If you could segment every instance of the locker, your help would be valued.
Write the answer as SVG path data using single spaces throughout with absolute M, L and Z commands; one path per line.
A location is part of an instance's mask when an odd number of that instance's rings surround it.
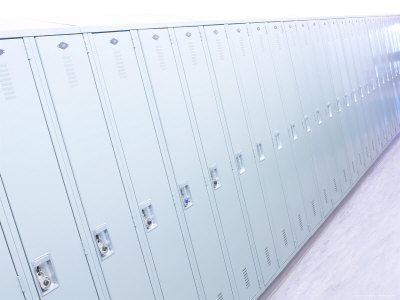
M 344 166 L 343 176 L 347 175 L 343 179 L 344 183 L 343 193 L 346 193 L 353 184 L 358 176 L 356 170 L 352 168 L 356 161 L 355 154 L 355 148 L 353 138 L 355 136 L 350 118 L 349 112 L 344 102 L 343 104 L 344 89 L 342 81 L 343 76 L 341 68 L 339 66 L 336 50 L 336 37 L 333 33 L 333 27 L 336 20 L 327 20 L 327 28 L 321 32 L 322 44 L 323 50 L 326 54 L 326 62 L 332 83 L 332 98 L 335 102 L 333 106 L 336 113 L 336 119 L 339 124 L 338 129 L 343 135 L 344 143 L 342 151 L 346 154 L 347 158 L 346 163 L 348 164 Z
M 138 31 L 144 56 L 151 83 L 152 90 L 160 118 L 174 172 L 176 182 L 180 196 L 180 206 L 186 207 L 182 202 L 189 196 L 193 204 L 183 209 L 188 228 L 192 237 L 193 248 L 196 256 L 201 277 L 204 285 L 206 297 L 212 299 L 232 296 L 228 283 L 226 271 L 224 267 L 221 249 L 218 245 L 214 218 L 220 213 L 221 221 L 224 231 L 220 238 L 224 238 L 229 246 L 228 250 L 233 252 L 240 251 L 240 256 L 229 253 L 235 276 L 237 287 L 243 297 L 249 293 L 253 296 L 257 287 L 252 258 L 244 226 L 242 222 L 242 216 L 237 214 L 237 203 L 235 203 L 235 187 L 228 191 L 230 207 L 224 207 L 224 211 L 211 205 L 210 198 L 210 190 L 206 188 L 212 182 L 204 180 L 211 175 L 203 173 L 199 150 L 193 135 L 193 129 L 186 107 L 185 99 L 177 68 L 168 29 Z M 222 185 L 214 195 L 218 193 L 224 194 L 224 188 L 225 172 L 223 166 L 215 165 L 214 181 L 220 179 Z M 230 219 L 226 220 L 222 217 L 229 213 Z M 218 278 L 218 281 L 210 282 L 211 278 Z M 231 238 L 234 233 L 235 239 L 233 244 Z M 234 261 L 239 256 L 240 264 Z
M 92 233 L 93 246 L 96 250 L 111 298 L 124 298 L 128 294 L 145 299 L 154 299 L 153 292 L 142 255 L 142 251 L 132 221 L 131 208 L 128 204 L 108 134 L 92 74 L 83 39 L 81 35 L 71 35 L 67 36 L 41 37 L 36 39 L 54 106 L 68 157 L 90 229 Z
M 21 300 L 26 299 L 19 283 L 18 275 L 14 266 L 14 262 L 11 256 L 9 247 L 8 246 L 9 241 L 6 241 L 4 233 L 4 228 L 5 222 L 0 222 L 0 263 L 2 270 L 0 277 L 1 289 L 1 298 L 6 299 Z
M 244 218 L 245 207 L 240 200 L 240 186 L 233 172 L 236 172 L 233 154 L 229 146 L 229 142 L 223 119 L 223 111 L 216 99 L 217 92 L 210 76 L 211 67 L 207 66 L 206 49 L 207 45 L 201 35 L 200 28 L 176 28 L 174 31 L 177 42 L 180 59 L 191 102 L 190 106 L 194 112 L 196 123 L 202 143 L 206 164 L 209 171 L 210 185 L 214 195 L 223 229 L 226 244 L 232 267 L 233 274 L 239 295 L 245 299 L 252 297 L 257 289 L 257 281 L 254 271 L 253 262 L 248 260 L 251 256 L 250 247 L 242 247 L 249 244 Z M 274 246 L 270 244 L 263 249 L 263 259 L 261 263 L 266 271 L 276 271 L 277 265 Z M 247 276 L 242 272 L 247 269 Z M 252 273 L 248 278 L 250 269 Z
M 0 74 L 3 86 L 5 82 L 8 89 L 3 89 L 0 98 L 0 111 L 1 115 L 0 136 L 2 146 L 0 150 L 0 168 L 10 207 L 22 241 L 25 258 L 30 267 L 31 275 L 36 287 L 38 295 L 47 299 L 98 299 L 86 258 L 64 186 L 44 117 L 42 111 L 23 42 L 20 38 L 0 41 L 0 48 L 5 50 L 0 57 Z
M 307 127 L 301 125 L 309 121 L 310 116 L 305 115 L 300 104 L 296 80 L 294 74 L 287 42 L 282 23 L 272 23 L 266 23 L 267 34 L 273 59 L 275 63 L 275 68 L 284 108 L 288 122 L 287 127 L 287 132 L 293 148 L 293 153 L 295 157 L 296 167 L 299 173 L 300 186 L 304 201 L 304 206 L 308 220 L 303 220 L 303 224 L 308 222 L 310 229 L 314 229 L 319 223 L 321 218 L 315 211 L 314 207 L 322 200 L 319 196 L 318 189 L 310 146 L 310 132 L 307 132 Z
M 334 189 L 336 193 L 335 202 L 336 204 L 342 197 L 344 192 L 348 190 L 351 186 L 350 181 L 348 178 L 350 174 L 349 167 L 348 156 L 340 118 L 337 105 L 331 70 L 330 71 L 328 60 L 328 54 L 325 48 L 325 43 L 329 35 L 329 25 L 328 20 L 316 21 L 316 26 L 313 26 L 310 33 L 314 38 L 316 48 L 310 46 L 311 54 L 315 53 L 318 59 L 319 63 L 316 64 L 316 76 L 321 79 L 321 90 L 322 94 L 320 99 L 321 101 L 321 105 L 325 105 L 327 119 L 327 123 L 326 123 L 330 138 L 332 142 L 331 147 L 332 152 L 331 157 L 335 156 L 336 160 L 330 159 L 330 168 L 333 169 L 336 175 L 334 179 L 332 179 Z M 338 181 L 338 185 L 341 188 L 336 188 L 336 181 Z
M 307 236 L 307 224 L 303 224 L 305 215 L 302 196 L 299 179 L 300 174 L 297 169 L 290 143 L 290 137 L 286 133 L 288 123 L 282 105 L 280 92 L 274 69 L 273 60 L 267 39 L 267 34 L 263 23 L 256 23 L 249 26 L 250 34 L 252 42 L 253 54 L 254 55 L 262 93 L 266 97 L 263 97 L 264 105 L 272 134 L 272 142 L 280 173 L 282 177 L 282 182 L 287 202 L 287 205 L 290 216 L 291 225 L 296 243 L 298 247 Z M 316 208 L 318 204 L 315 200 L 314 205 L 315 215 L 320 215 L 320 210 Z M 282 230 L 282 235 L 284 239 L 288 232 Z M 290 241 L 291 236 L 287 237 Z
M 286 200 L 282 185 L 280 171 L 277 164 L 272 142 L 272 138 L 263 102 L 263 97 L 258 78 L 254 62 L 253 55 L 250 43 L 248 30 L 245 25 L 238 24 L 236 25 L 229 25 L 228 40 L 237 72 L 237 76 L 241 87 L 241 98 L 248 125 L 242 124 L 243 130 L 248 126 L 250 130 L 251 146 L 256 159 L 256 164 L 265 196 L 267 210 L 273 232 L 275 246 L 280 265 L 283 265 L 293 253 L 294 249 L 293 237 L 291 231 Z M 288 236 L 284 237 L 283 232 L 290 234 L 289 244 L 288 240 Z M 227 114 L 236 121 L 239 119 L 228 113 Z
M 283 24 L 287 39 L 289 48 L 290 56 L 297 85 L 300 103 L 304 115 L 310 118 L 309 126 L 306 130 L 311 148 L 311 153 L 313 157 L 314 166 L 319 188 L 319 194 L 321 201 L 321 206 L 324 216 L 328 215 L 332 207 L 334 201 L 335 193 L 333 182 L 337 184 L 335 175 L 330 167 L 330 159 L 333 154 L 328 148 L 332 148 L 331 144 L 331 139 L 328 135 L 327 129 L 328 117 L 325 107 L 321 104 L 319 100 L 322 96 L 319 92 L 318 79 L 316 79 L 312 69 L 308 65 L 309 63 L 307 49 L 305 49 L 305 38 L 308 38 L 308 43 L 312 43 L 311 37 L 306 35 L 301 25 L 308 27 L 307 23 L 285 22 Z M 317 58 L 313 56 L 314 61 Z
M 179 225 L 171 192 L 153 123 L 134 50 L 132 46 L 132 40 L 129 32 L 95 34 L 93 38 L 102 75 L 104 79 L 104 84 L 111 106 L 112 117 L 115 121 L 118 135 L 121 142 L 130 177 L 135 187 L 135 193 L 139 202 L 150 198 L 156 210 L 157 220 L 160 227 L 148 233 L 148 240 L 153 244 L 152 246 L 162 250 L 169 255 L 180 242 L 171 240 L 170 233 L 165 231 L 179 232 Z M 187 226 L 191 235 L 191 240 L 197 251 L 195 251 L 207 298 L 216 298 L 219 293 L 228 297 L 230 290 L 218 237 L 209 207 L 205 204 L 197 203 L 198 195 L 197 191 L 190 183 L 191 202 L 185 203 L 178 202 L 178 209 L 191 210 L 190 205 L 194 205 L 195 210 L 186 221 Z M 176 292 L 168 288 L 166 297 L 173 299 Z M 162 285 L 165 289 L 169 283 L 169 277 L 162 277 Z M 199 252 L 200 248 L 209 243 L 207 251 Z M 211 280 L 212 274 L 218 275 L 219 281 Z M 215 255 L 215 260 L 210 261 L 210 255 Z M 186 257 L 180 257 L 181 262 L 185 262 Z M 173 193 L 178 199 L 176 187 Z M 210 232 L 208 236 L 204 236 L 204 231 Z M 178 275 L 176 283 L 179 284 L 180 273 Z M 207 200 L 207 195 L 201 194 Z M 197 227 L 195 223 L 203 225 Z M 157 188 L 153 188 L 156 182 Z M 200 211 L 204 211 L 202 216 Z
M 223 26 L 206 26 L 204 29 L 208 47 L 212 68 L 215 73 L 216 85 L 218 89 L 218 99 L 223 110 L 229 132 L 232 153 L 234 158 L 233 165 L 240 183 L 241 191 L 243 195 L 251 229 L 254 240 L 255 250 L 261 270 L 263 283 L 266 284 L 275 272 L 277 266 L 265 264 L 265 248 L 269 252 L 274 249 L 274 245 L 270 225 L 266 204 L 266 192 L 262 188 L 259 175 L 259 170 L 256 164 L 255 155 L 250 138 L 242 103 L 238 88 L 238 84 L 233 67 L 225 30 Z M 265 147 L 265 139 L 257 141 L 261 143 L 261 147 Z M 280 237 L 279 244 L 284 245 L 283 237 Z M 232 49 L 233 52 L 237 44 L 233 44 Z

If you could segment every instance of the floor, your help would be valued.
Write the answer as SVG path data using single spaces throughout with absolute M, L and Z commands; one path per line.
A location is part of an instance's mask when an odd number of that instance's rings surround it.
M 365 175 L 340 207 L 335 212 L 295 260 L 273 284 L 271 289 L 258 300 L 270 299 L 277 300 L 294 300 L 298 299 L 307 300 L 353 299 L 362 300 L 400 299 L 400 138 L 397 138 Z

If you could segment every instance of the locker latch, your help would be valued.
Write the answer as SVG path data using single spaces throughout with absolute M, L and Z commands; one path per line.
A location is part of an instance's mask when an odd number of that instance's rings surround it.
M 266 157 L 265 156 L 263 146 L 261 142 L 258 142 L 256 145 L 258 157 L 259 157 L 259 161 L 264 161 Z
M 215 166 L 214 166 L 209 169 L 211 181 L 212 187 L 215 189 L 217 189 L 221 187 L 221 184 L 219 176 L 217 167 Z
M 283 145 L 282 145 L 279 131 L 276 131 L 275 134 L 275 140 L 277 149 L 280 150 L 283 148 Z
M 309 119 L 308 115 L 305 115 L 304 120 L 306 131 L 307 132 L 311 132 L 311 128 L 309 123 Z
M 239 173 L 240 174 L 241 174 L 245 173 L 246 169 L 245 171 L 243 156 L 242 153 L 237 153 L 235 156 L 236 163 L 237 165 L 237 169 Z
M 185 208 L 188 208 L 192 206 L 193 205 L 191 192 L 190 189 L 189 184 L 185 183 L 185 184 L 180 185 L 179 189 L 182 202 Z
M 148 200 L 140 204 L 142 216 L 144 225 L 148 232 L 154 229 L 158 226 L 155 215 L 153 207 L 150 201 L 151 200 Z
M 351 106 L 350 105 L 349 98 L 347 95 L 347 94 L 343 97 L 345 97 L 345 102 L 347 107 Z
M 342 112 L 341 101 L 340 103 L 340 98 L 338 98 L 336 99 L 337 107 L 339 113 Z
M 59 286 L 53 263 L 50 254 L 46 254 L 36 259 L 32 263 L 33 269 L 36 276 L 37 281 L 41 295 L 44 296 L 54 290 Z
M 363 98 L 364 98 L 364 91 L 362 90 L 364 90 L 362 86 L 360 86 L 359 89 L 360 97 Z
M 293 140 L 297 140 L 298 139 L 298 135 L 297 135 L 295 127 L 295 123 L 293 121 L 290 125 L 291 133 Z
M 331 105 L 330 103 L 327 104 L 328 116 L 330 118 L 334 117 L 333 116 Z
M 95 229 L 93 233 L 98 251 L 99 254 L 102 260 L 104 260 L 111 256 L 114 252 L 109 232 L 106 224 L 102 224 Z
M 320 109 L 316 109 L 316 120 L 318 125 L 321 125 L 322 123 L 321 115 L 320 113 Z

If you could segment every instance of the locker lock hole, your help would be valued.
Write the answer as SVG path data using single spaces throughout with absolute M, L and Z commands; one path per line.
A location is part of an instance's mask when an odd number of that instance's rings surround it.
M 220 178 L 218 172 L 218 170 L 216 166 L 209 168 L 210 175 L 211 181 L 211 182 L 213 189 L 217 189 L 221 187 L 222 186 L 221 183 Z
M 35 274 L 39 289 L 40 295 L 44 296 L 56 289 L 59 286 L 58 281 L 53 263 L 50 254 L 46 254 L 36 259 L 32 262 L 33 270 Z
M 188 208 L 192 206 L 193 204 L 191 192 L 189 185 L 190 184 L 184 183 L 186 184 L 181 184 L 179 187 L 179 189 L 181 200 L 183 204 L 184 208 Z
M 154 229 L 158 226 L 156 219 L 156 218 L 152 204 L 147 201 L 146 204 L 142 205 L 141 206 L 141 211 L 144 224 L 144 225 L 148 232 L 149 232 Z
M 113 246 L 111 240 L 109 232 L 106 224 L 103 224 L 99 226 L 94 230 L 94 234 L 95 240 L 99 255 L 100 256 L 102 260 L 104 260 L 111 256 L 114 252 Z

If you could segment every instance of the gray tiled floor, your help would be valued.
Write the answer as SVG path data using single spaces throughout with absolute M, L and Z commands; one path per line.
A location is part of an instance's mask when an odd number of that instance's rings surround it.
M 333 217 L 316 237 L 298 263 L 291 267 L 285 276 L 279 279 L 280 285 L 269 299 L 279 300 L 346 299 L 386 299 L 400 299 L 400 137 L 394 142 L 362 180 Z M 259 299 L 268 299 L 265 295 Z

